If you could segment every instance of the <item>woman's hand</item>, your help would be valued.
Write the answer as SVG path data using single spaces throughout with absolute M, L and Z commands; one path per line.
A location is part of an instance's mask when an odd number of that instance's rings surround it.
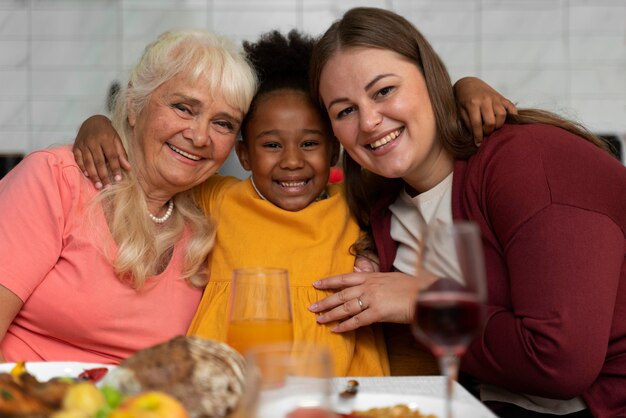
M 121 167 L 128 171 L 131 167 L 120 139 L 107 117 L 100 115 L 94 115 L 84 121 L 79 130 L 73 148 L 74 157 L 79 167 L 87 177 L 91 178 L 97 190 L 110 183 L 112 177 L 116 182 L 122 179 Z
M 465 124 L 472 132 L 476 145 L 480 145 L 483 139 L 483 135 L 487 135 L 498 129 L 504 124 L 507 114 L 517 114 L 517 109 L 515 105 L 490 86 L 481 80 L 475 77 L 463 77 L 454 84 L 454 91 L 461 116 Z
M 335 332 L 347 332 L 377 322 L 409 323 L 413 320 L 415 311 L 415 303 L 420 285 L 416 278 L 402 273 L 366 273 L 354 273 L 339 275 L 314 282 L 314 288 L 327 290 L 342 289 L 310 306 L 309 310 L 315 313 L 322 313 L 317 318 L 318 322 L 322 324 L 335 321 L 342 321 L 331 329 Z

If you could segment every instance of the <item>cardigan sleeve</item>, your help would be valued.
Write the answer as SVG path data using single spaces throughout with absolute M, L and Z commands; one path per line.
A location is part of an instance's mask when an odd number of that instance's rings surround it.
M 471 346 L 463 361 L 463 369 L 479 379 L 514 391 L 553 398 L 568 399 L 579 395 L 595 381 L 603 367 L 609 346 L 619 284 L 623 278 L 625 243 L 621 211 L 626 212 L 626 203 L 623 192 L 626 188 L 626 169 L 611 161 L 588 143 L 554 128 L 534 128 L 516 127 L 502 131 L 496 142 L 480 152 L 468 167 L 464 205 L 468 216 L 480 224 L 484 236 L 490 299 L 484 330 Z M 622 182 L 621 195 L 612 194 L 612 181 Z

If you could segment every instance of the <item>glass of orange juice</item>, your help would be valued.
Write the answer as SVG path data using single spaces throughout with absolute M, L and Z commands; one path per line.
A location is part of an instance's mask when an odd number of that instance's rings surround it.
M 251 348 L 260 345 L 286 342 L 290 344 L 293 340 L 293 331 L 288 273 L 286 269 L 267 267 L 237 268 L 233 274 L 229 307 L 229 321 L 227 335 L 227 343 L 243 354 Z

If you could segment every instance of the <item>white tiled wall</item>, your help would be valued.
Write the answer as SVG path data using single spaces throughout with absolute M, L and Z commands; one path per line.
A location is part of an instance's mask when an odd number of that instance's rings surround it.
M 72 140 L 81 121 L 91 114 L 105 112 L 105 100 L 109 84 L 116 79 L 125 81 L 128 67 L 135 62 L 144 45 L 165 29 L 185 27 L 202 27 L 227 35 L 238 41 L 255 38 L 262 32 L 277 28 L 285 31 L 295 27 L 318 35 L 348 8 L 359 5 L 376 6 L 395 10 L 409 19 L 426 35 L 444 59 L 454 80 L 466 75 L 480 76 L 520 106 L 536 106 L 559 112 L 582 122 L 596 132 L 626 136 L 626 0 L 343 0 L 339 2 L 332 0 L 0 0 L 0 152 L 28 152 L 34 149 Z

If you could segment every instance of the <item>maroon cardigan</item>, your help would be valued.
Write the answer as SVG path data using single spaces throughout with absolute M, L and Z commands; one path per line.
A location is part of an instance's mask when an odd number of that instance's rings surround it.
M 569 399 L 581 395 L 595 418 L 626 417 L 626 168 L 619 161 L 580 138 L 557 128 L 543 125 L 507 125 L 490 137 L 470 160 L 455 162 L 452 192 L 452 211 L 454 219 L 469 219 L 477 223 L 481 229 L 486 261 L 489 299 L 485 329 L 471 346 L 462 363 L 462 369 L 479 380 L 518 392 L 558 399 Z M 372 213 L 372 226 L 382 271 L 391 271 L 397 247 L 389 234 L 391 214 L 387 206 L 396 199 L 397 190 L 378 201 Z

